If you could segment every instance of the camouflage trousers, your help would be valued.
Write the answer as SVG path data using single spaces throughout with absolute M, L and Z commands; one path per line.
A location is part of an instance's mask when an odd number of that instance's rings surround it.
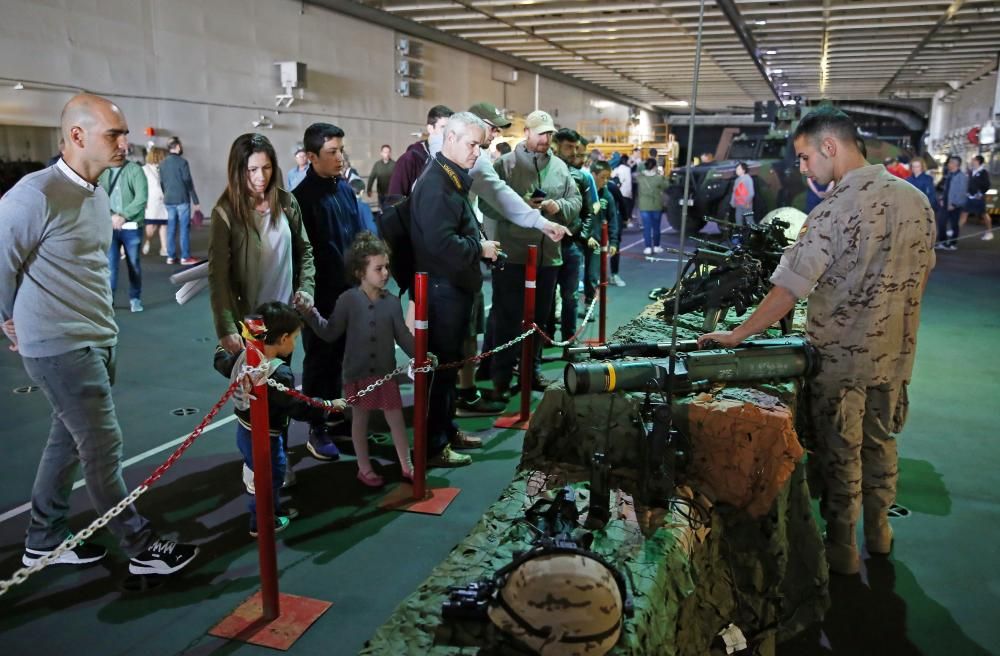
M 898 471 L 897 445 L 893 434 L 902 428 L 908 406 L 905 383 L 870 386 L 847 386 L 817 379 L 810 382 L 808 388 L 812 436 L 810 447 L 810 483 L 820 483 L 821 514 L 825 520 L 856 525 L 864 507 L 865 515 L 872 519 L 884 514 L 895 500 Z

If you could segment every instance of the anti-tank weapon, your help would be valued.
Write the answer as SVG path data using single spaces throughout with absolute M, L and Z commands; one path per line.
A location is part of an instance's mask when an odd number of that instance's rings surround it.
M 803 337 L 790 337 L 751 341 L 731 349 L 712 349 L 677 353 L 672 380 L 669 374 L 669 357 L 643 360 L 569 363 L 563 372 L 566 391 L 571 394 L 598 393 L 618 390 L 641 392 L 646 390 L 651 381 L 662 389 L 671 389 L 673 393 L 683 393 L 707 389 L 712 383 L 729 382 L 745 382 L 814 376 L 819 370 L 819 357 L 816 349 Z

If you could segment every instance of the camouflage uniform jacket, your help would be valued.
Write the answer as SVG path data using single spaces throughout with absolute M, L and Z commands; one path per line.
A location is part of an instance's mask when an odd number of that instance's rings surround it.
M 850 170 L 836 185 L 829 196 L 810 213 L 797 241 L 785 252 L 770 281 L 801 298 L 808 296 L 807 335 L 822 355 L 822 382 L 869 386 L 910 382 L 914 356 L 924 275 L 934 266 L 935 218 L 925 195 L 907 182 L 891 175 L 879 164 Z

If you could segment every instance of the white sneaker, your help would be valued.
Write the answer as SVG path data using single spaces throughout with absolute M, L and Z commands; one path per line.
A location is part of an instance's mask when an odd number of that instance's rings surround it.
M 664 252 L 663 248 L 659 246 L 655 246 L 652 251 L 656 254 L 659 254 Z
M 647 247 L 643 249 L 643 254 L 648 256 L 652 254 L 652 249 L 648 247 Z
M 626 283 L 617 273 L 612 276 L 611 282 L 614 286 L 621 287 L 625 287 Z
M 254 478 L 254 473 L 244 462 L 242 473 L 242 480 L 248 494 L 255 495 Z
M 130 299 L 130 312 L 135 313 L 142 312 L 144 308 L 143 307 L 140 299 Z
M 993 240 L 995 235 L 991 231 L 989 232 L 984 233 L 981 239 L 986 241 Z

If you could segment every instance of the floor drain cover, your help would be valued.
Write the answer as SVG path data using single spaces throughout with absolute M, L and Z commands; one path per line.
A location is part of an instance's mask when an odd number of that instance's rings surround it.
M 209 337 L 199 337 L 194 339 L 195 342 L 200 343 L 207 343 L 215 341 L 213 338 Z
M 13 393 L 18 394 L 26 394 L 33 393 L 39 391 L 40 387 L 35 385 L 28 385 L 24 386 L 13 388 Z
M 910 510 L 904 507 L 897 504 L 893 504 L 890 508 L 887 513 L 890 518 L 902 518 L 907 517 L 911 514 Z
M 171 414 L 178 416 L 187 416 L 196 414 L 199 410 L 196 408 L 178 408 L 171 410 Z

